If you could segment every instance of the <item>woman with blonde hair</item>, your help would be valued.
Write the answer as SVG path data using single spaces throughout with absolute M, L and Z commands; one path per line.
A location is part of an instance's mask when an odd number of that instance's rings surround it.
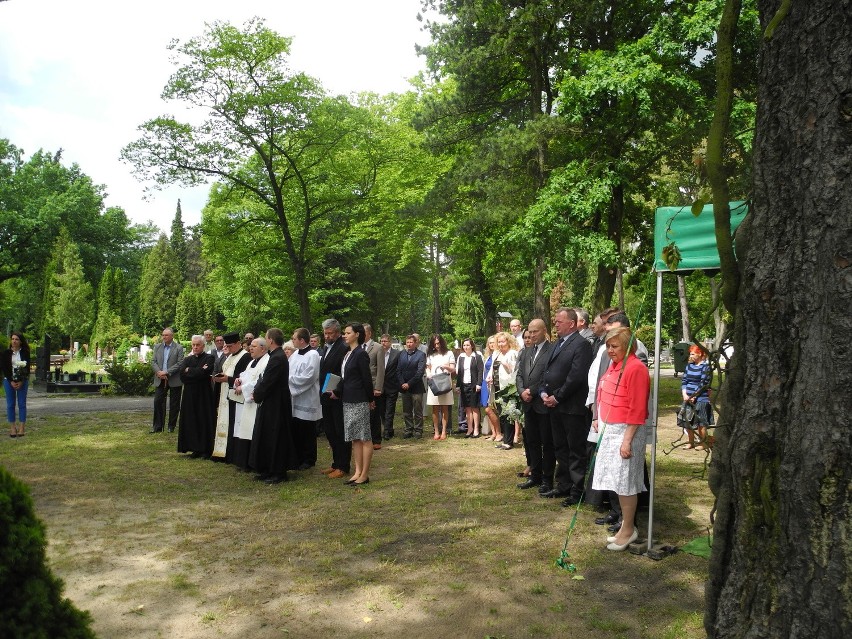
M 610 330 L 605 337 L 605 344 L 611 363 L 598 383 L 598 418 L 591 422 L 596 433 L 603 429 L 595 466 L 593 489 L 616 492 L 622 511 L 622 525 L 615 535 L 607 538 L 608 550 L 623 551 L 638 537 L 635 518 L 639 492 L 645 492 L 644 473 L 646 430 L 644 426 L 647 419 L 650 380 L 647 367 L 635 356 L 636 343 L 629 328 L 619 327 Z
M 508 332 L 501 332 L 496 335 L 497 351 L 493 359 L 491 375 L 491 392 L 494 400 L 502 436 L 494 440 L 501 444 L 497 447 L 508 451 L 513 448 L 514 422 L 520 412 L 519 407 L 519 400 L 515 386 L 515 380 L 517 372 L 518 346 L 514 336 Z
M 491 370 L 496 349 L 496 334 L 487 338 L 485 347 L 482 354 L 484 362 L 483 367 L 483 378 L 481 386 L 481 406 L 484 410 L 486 419 L 482 421 L 482 434 L 487 435 L 486 441 L 494 441 L 500 434 L 499 420 L 493 406 L 493 399 L 490 388 L 491 378 Z

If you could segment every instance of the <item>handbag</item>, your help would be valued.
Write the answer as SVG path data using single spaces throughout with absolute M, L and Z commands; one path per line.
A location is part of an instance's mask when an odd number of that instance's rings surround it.
M 695 430 L 697 426 L 696 422 L 696 409 L 695 405 L 689 402 L 683 402 L 677 414 L 677 425 L 681 428 L 691 430 Z
M 433 395 L 438 396 L 446 394 L 452 390 L 452 384 L 451 375 L 447 373 L 437 373 L 428 379 L 428 384 Z

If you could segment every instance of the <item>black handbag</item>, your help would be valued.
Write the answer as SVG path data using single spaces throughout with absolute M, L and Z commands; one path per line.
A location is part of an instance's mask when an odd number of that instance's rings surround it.
M 447 373 L 437 373 L 428 379 L 428 385 L 434 396 L 444 395 L 452 390 L 452 384 L 451 375 Z

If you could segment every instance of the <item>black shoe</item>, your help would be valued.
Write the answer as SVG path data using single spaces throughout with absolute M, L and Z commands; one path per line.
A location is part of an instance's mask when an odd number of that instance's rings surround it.
M 594 522 L 597 525 L 608 525 L 616 523 L 618 520 L 618 516 L 613 513 L 609 513 L 602 517 L 596 518 Z
M 545 493 L 547 493 L 553 490 L 553 488 L 551 484 L 546 483 L 542 483 L 539 487 L 538 492 L 543 495 Z
M 254 475 L 254 480 L 259 481 L 264 481 L 270 477 L 268 474 L 264 473 L 259 473 Z
M 404 439 L 408 439 L 413 438 L 413 434 L 411 433 L 404 433 L 402 437 Z
M 151 429 L 149 432 L 149 434 L 163 433 L 163 429 Z
M 283 475 L 274 475 L 269 477 L 264 480 L 264 483 L 272 485 L 272 484 L 276 484 L 289 481 L 286 474 Z
M 616 533 L 620 530 L 621 526 L 621 522 L 620 520 L 615 523 L 607 527 L 607 530 L 612 533 Z
M 193 452 L 189 455 L 192 459 L 196 459 L 202 457 L 202 454 L 198 452 Z
M 577 505 L 580 501 L 580 497 L 574 496 L 569 496 L 561 502 L 561 507 L 568 507 Z
M 383 434 L 383 438 L 386 440 L 389 440 L 393 438 L 394 437 L 394 433 L 392 431 Z
M 313 467 L 313 466 L 314 465 L 307 462 L 303 462 L 297 469 L 297 470 L 302 471 L 307 470 Z
M 541 481 L 539 481 L 529 478 L 524 482 L 517 484 L 517 488 L 524 490 L 532 488 L 541 485 Z
M 171 427 L 167 429 L 169 433 L 173 433 L 175 432 L 175 428 L 174 427 Z
M 570 492 L 558 489 L 553 489 L 548 492 L 540 493 L 541 497 L 552 499 L 559 498 L 566 498 L 570 496 Z

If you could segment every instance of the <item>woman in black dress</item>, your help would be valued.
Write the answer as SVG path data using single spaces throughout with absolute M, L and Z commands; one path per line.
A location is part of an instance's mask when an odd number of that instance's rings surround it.
M 344 439 L 351 442 L 355 467 L 355 472 L 346 483 L 355 486 L 360 486 L 368 483 L 373 450 L 370 422 L 370 411 L 375 405 L 368 353 L 361 347 L 365 343 L 366 333 L 362 323 L 349 323 L 344 328 L 342 336 L 349 349 L 344 357 L 341 369 L 341 381 L 337 390 L 332 393 L 332 398 L 340 397 L 342 401 L 344 422 Z

